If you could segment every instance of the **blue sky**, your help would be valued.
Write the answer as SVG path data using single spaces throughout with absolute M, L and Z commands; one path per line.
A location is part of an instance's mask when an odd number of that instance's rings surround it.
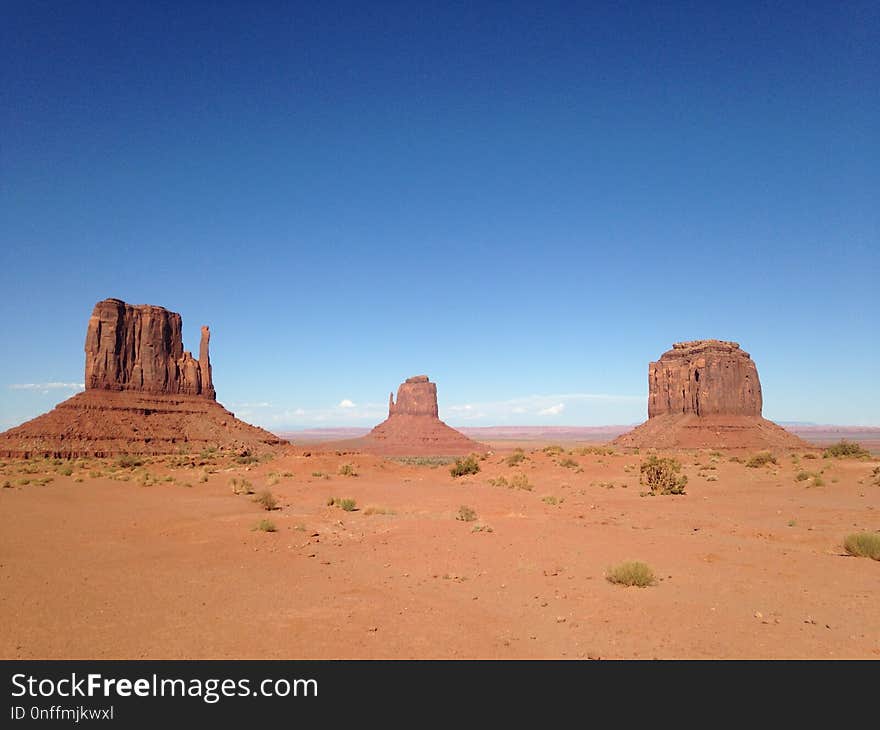
M 877 324 L 880 245 L 880 7 L 876 2 L 820 3 L 97 3 L 15 2 L 5 4 L 0 40 L 0 319 L 7 356 L 0 360 L 0 429 L 47 411 L 82 383 L 84 330 L 94 302 L 107 297 L 162 305 L 183 315 L 185 346 L 196 351 L 200 324 L 210 324 L 217 398 L 243 418 L 273 428 L 374 424 L 384 417 L 388 393 L 409 375 L 427 373 L 439 386 L 441 417 L 454 425 L 635 423 L 646 417 L 647 365 L 676 341 L 709 337 L 736 340 L 756 360 L 764 389 L 764 416 L 783 421 L 880 425 L 880 349 Z

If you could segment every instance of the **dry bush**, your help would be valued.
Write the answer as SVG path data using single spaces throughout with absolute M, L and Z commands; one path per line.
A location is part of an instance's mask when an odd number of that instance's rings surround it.
M 687 482 L 687 476 L 679 474 L 682 465 L 675 458 L 663 458 L 652 455 L 640 464 L 640 483 L 648 487 L 652 494 L 685 494 L 685 486 Z
M 656 583 L 652 569 L 647 564 L 637 561 L 626 561 L 616 566 L 608 568 L 606 575 L 606 579 L 612 583 L 627 586 L 632 586 L 645 587 Z

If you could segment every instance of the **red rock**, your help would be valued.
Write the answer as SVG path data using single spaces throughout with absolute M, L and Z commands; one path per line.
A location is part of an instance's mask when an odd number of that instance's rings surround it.
M 396 404 L 392 394 L 389 400 L 389 417 L 377 426 L 365 437 L 347 442 L 346 446 L 370 453 L 386 455 L 453 456 L 485 451 L 486 446 L 468 438 L 439 419 L 436 384 L 429 381 L 427 376 L 422 375 L 409 378 L 399 387 Z
M 762 391 L 755 364 L 737 343 L 714 340 L 675 343 L 658 361 L 649 363 L 648 384 L 648 421 L 614 440 L 614 445 L 628 447 L 683 448 L 804 448 L 809 446 L 797 437 L 762 417 Z
M 148 393 L 189 394 L 214 398 L 208 349 L 209 333 L 207 327 L 203 328 L 199 362 L 182 349 L 182 323 L 180 315 L 158 306 L 148 305 L 130 305 L 117 299 L 107 299 L 96 304 L 89 321 L 85 345 L 86 360 L 85 375 L 85 389 L 132 390 Z
M 181 315 L 153 305 L 129 305 L 114 298 L 97 303 L 90 318 L 85 343 L 85 391 L 59 404 L 55 409 L 0 435 L 0 455 L 6 458 L 48 456 L 57 458 L 100 457 L 135 453 L 153 455 L 197 451 L 210 447 L 236 451 L 260 449 L 287 443 L 269 432 L 239 420 L 216 401 L 208 352 L 209 330 L 203 326 L 199 361 L 183 350 Z
M 664 353 L 658 361 L 649 364 L 649 391 L 648 412 L 649 418 L 663 414 L 726 415 L 762 416 L 762 394 L 756 366 L 748 354 L 741 350 L 738 343 L 715 340 L 674 343 L 672 349 Z

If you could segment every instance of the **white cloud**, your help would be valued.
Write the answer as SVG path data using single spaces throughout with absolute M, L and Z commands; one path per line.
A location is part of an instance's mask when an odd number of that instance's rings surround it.
M 456 412 L 468 412 L 473 410 L 473 405 L 469 404 L 459 405 L 451 406 L 449 410 Z
M 352 400 L 348 399 L 343 399 L 338 405 L 339 408 L 344 408 L 348 409 L 357 407 L 356 405 Z
M 565 407 L 565 403 L 560 403 L 553 406 L 548 407 L 539 411 L 538 410 L 538 415 L 558 415 L 564 411 Z
M 47 382 L 45 383 L 36 383 L 10 384 L 8 387 L 13 390 L 36 390 L 45 392 L 49 390 L 84 390 L 84 383 L 53 382 Z

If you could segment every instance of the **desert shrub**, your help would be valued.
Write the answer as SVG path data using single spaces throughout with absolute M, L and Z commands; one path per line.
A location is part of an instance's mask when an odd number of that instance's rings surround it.
M 743 459 L 741 457 L 737 456 L 733 456 L 729 458 L 729 461 L 733 463 L 743 463 Z
M 208 481 L 208 474 L 207 472 L 203 470 L 200 475 L 198 481 L 202 483 L 204 483 Z
M 311 476 L 314 477 L 319 478 L 324 476 L 323 472 L 317 471 L 311 472 Z
M 140 458 L 134 455 L 121 455 L 116 461 L 116 467 L 121 468 L 132 469 L 143 465 L 143 459 Z
M 848 553 L 855 556 L 862 557 L 868 557 L 876 560 L 880 560 L 880 533 L 876 532 L 862 532 L 850 534 L 846 537 L 844 543 L 844 547 Z
M 356 500 L 349 498 L 345 498 L 336 501 L 337 506 L 339 506 L 343 511 L 351 512 L 356 510 Z
M 480 468 L 476 455 L 472 454 L 466 457 L 458 459 L 456 461 L 450 468 L 450 474 L 454 477 L 458 477 L 471 474 L 475 474 L 479 472 Z
M 382 507 L 370 506 L 365 509 L 363 513 L 365 516 L 378 515 L 396 515 L 396 511 Z
M 560 461 L 559 465 L 565 468 L 570 468 L 575 469 L 579 467 L 579 463 L 575 460 L 570 458 L 567 458 Z
M 813 478 L 813 486 L 824 486 L 825 482 L 823 478 L 822 477 L 818 475 L 814 475 Z
M 419 466 L 427 466 L 432 468 L 453 463 L 457 459 L 447 456 L 402 456 L 398 457 L 390 457 L 389 460 L 408 465 Z
M 607 569 L 606 578 L 611 583 L 627 586 L 633 586 L 644 587 L 652 585 L 655 581 L 653 571 L 647 564 L 637 561 L 627 561 Z
M 267 519 L 263 519 L 252 529 L 256 531 L 271 532 L 276 532 L 277 528 L 275 524 L 270 520 Z
M 266 489 L 260 492 L 254 499 L 254 501 L 261 505 L 266 511 L 271 511 L 277 508 L 277 500 L 270 490 Z
M 763 467 L 769 464 L 775 464 L 778 462 L 771 452 L 767 451 L 761 451 L 754 455 L 746 462 L 746 467 L 755 468 Z
M 557 497 L 550 495 L 542 497 L 542 502 L 543 502 L 549 505 L 554 506 L 560 503 L 560 501 Z
M 806 453 L 801 457 L 804 459 L 808 459 L 810 460 L 817 459 L 817 455 L 814 453 Z
M 340 466 L 338 470 L 338 474 L 344 476 L 357 476 L 357 473 L 353 464 L 351 463 L 345 463 Z
M 270 473 L 267 477 L 266 482 L 267 486 L 274 486 L 278 484 L 279 480 L 278 475 L 274 473 Z
M 254 490 L 252 485 L 248 480 L 233 477 L 230 481 L 230 485 L 234 494 L 240 495 L 241 494 L 247 495 L 254 494 Z
M 456 520 L 467 522 L 475 521 L 477 519 L 477 515 L 475 511 L 471 508 L 467 506 L 462 505 L 459 510 Z
M 494 531 L 492 527 L 488 525 L 479 524 L 472 527 L 472 532 L 482 532 L 491 533 Z
M 491 486 L 502 487 L 510 487 L 508 480 L 504 476 L 500 476 L 500 477 L 492 479 L 491 477 L 488 482 Z
M 614 449 L 609 447 L 593 446 L 583 447 L 575 451 L 582 456 L 592 455 L 605 456 L 610 456 L 616 453 Z
M 679 475 L 681 464 L 675 458 L 663 458 L 652 455 L 640 464 L 640 483 L 649 487 L 653 494 L 685 494 L 685 486 L 688 478 L 684 475 Z
M 865 458 L 870 457 L 870 452 L 857 443 L 845 440 L 841 441 L 825 449 L 823 456 L 825 458 L 833 457 L 834 458 Z
M 334 506 L 338 500 L 338 498 L 336 497 L 330 496 L 332 497 L 328 497 L 326 504 L 328 506 Z
M 871 474 L 872 481 L 873 486 L 880 486 L 880 467 L 875 467 L 872 471 L 872 476 Z
M 25 486 L 29 484 L 31 480 L 28 478 L 21 478 L 17 480 L 17 484 L 21 486 Z
M 804 481 L 808 480 L 811 476 L 809 472 L 804 471 L 800 471 L 795 477 L 796 481 Z
M 542 449 L 543 453 L 552 456 L 556 456 L 565 453 L 565 449 L 558 445 L 548 445 Z
M 534 487 L 529 481 L 528 477 L 523 473 L 518 473 L 513 475 L 509 483 L 509 488 L 530 491 L 532 491 Z
M 515 453 L 507 457 L 504 461 L 505 464 L 510 467 L 513 467 L 519 464 L 527 458 L 522 450 L 517 450 Z
M 69 463 L 58 468 L 57 471 L 60 475 L 67 476 L 71 476 L 73 472 L 73 468 Z

